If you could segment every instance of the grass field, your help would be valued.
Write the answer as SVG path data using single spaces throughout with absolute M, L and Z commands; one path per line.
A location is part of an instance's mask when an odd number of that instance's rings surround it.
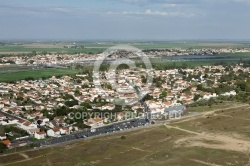
M 224 56 L 232 58 L 249 58 L 250 57 L 250 53 L 223 53 L 218 56 Z
M 250 140 L 250 108 L 248 107 L 245 107 L 237 109 L 222 110 L 218 112 L 207 114 L 201 118 L 195 121 L 185 122 L 176 124 L 178 125 L 176 126 L 184 126 L 195 131 L 204 132 L 223 133 L 227 133 L 232 135 L 234 134 L 244 138 Z
M 209 111 L 213 111 L 219 109 L 228 108 L 226 107 L 236 106 L 242 103 L 234 101 L 233 101 L 224 101 L 221 103 L 216 103 L 212 104 L 211 108 L 210 106 L 201 106 L 191 107 L 187 107 L 189 112 L 196 112 L 200 113 Z
M 24 79 L 29 77 L 33 77 L 34 79 L 38 79 L 38 78 L 56 76 L 71 75 L 76 74 L 80 71 L 79 70 L 67 69 L 39 69 L 37 70 L 19 71 L 18 72 L 0 73 L 0 82 L 13 81 L 23 80 Z
M 125 140 L 120 139 L 122 134 L 111 136 L 107 136 L 103 138 L 98 138 L 86 141 L 76 143 L 62 147 L 55 147 L 46 149 L 39 151 L 27 152 L 23 153 L 29 158 L 22 157 L 23 162 L 15 163 L 10 165 L 28 166 L 36 163 L 37 166 L 46 164 L 47 165 L 98 165 L 102 166 L 111 165 L 133 165 L 138 166 L 143 165 L 147 166 L 156 165 L 199 165 L 201 161 L 212 163 L 220 164 L 224 165 L 225 161 L 233 165 L 237 162 L 244 165 L 248 162 L 248 156 L 244 154 L 237 152 L 222 150 L 217 150 L 209 148 L 195 147 L 177 147 L 175 144 L 176 140 L 193 135 L 173 129 L 169 129 L 163 126 L 147 129 L 143 129 L 135 132 L 131 132 L 124 134 L 126 138 Z M 12 163 L 16 161 L 20 161 L 21 154 L 17 154 L 14 156 L 3 157 L 3 161 L 0 156 L 0 163 L 3 164 Z
M 56 147 L 50 147 L 43 149 L 30 151 L 4 156 L 0 156 L 0 164 L 5 165 L 9 165 L 30 166 L 34 164 L 38 166 L 47 165 L 84 165 L 101 166 L 112 165 L 125 165 L 144 166 L 159 165 L 188 166 L 199 165 L 204 166 L 208 165 L 215 166 L 221 165 L 230 166 L 238 166 L 249 165 L 250 147 L 250 138 L 247 134 L 250 128 L 249 117 L 250 119 L 250 110 L 249 105 L 239 106 L 236 108 L 230 108 L 227 104 L 225 107 L 219 106 L 217 111 L 211 111 L 200 116 L 171 122 L 171 124 L 155 126 L 148 128 L 137 129 L 133 131 L 106 136 L 73 143 Z M 125 136 L 125 139 L 121 139 L 121 136 Z
M 78 45 L 82 45 L 85 47 L 83 48 L 64 48 L 64 45 L 68 45 L 66 44 L 44 43 L 25 43 L 21 45 L 8 45 L 0 46 L 0 54 L 11 54 L 30 53 L 33 51 L 40 52 L 61 53 L 71 53 L 69 54 L 76 53 L 99 53 L 105 51 L 106 49 L 115 45 L 124 44 L 131 45 L 140 49 L 156 49 L 177 48 L 184 48 L 182 49 L 189 48 L 249 48 L 249 43 L 245 43 L 217 42 L 108 42 L 100 44 L 96 43 L 94 43 L 78 42 Z
M 168 67 L 172 66 L 172 68 L 174 64 L 176 66 L 180 66 L 187 65 L 189 67 L 204 66 L 209 65 L 222 64 L 220 63 L 226 64 L 230 64 L 237 63 L 241 60 L 229 60 L 225 61 L 217 60 L 200 60 L 195 61 L 183 61 L 169 62 L 171 61 L 167 62 L 161 62 L 153 63 L 153 67 L 160 68 Z
M 80 49 L 82 48 L 77 49 L 73 48 L 63 48 L 63 46 L 53 47 L 50 46 L 52 45 L 45 45 L 41 46 L 37 45 L 38 46 L 17 45 L 8 45 L 4 46 L 0 46 L 0 54 L 18 54 L 27 53 L 31 53 L 34 51 L 36 51 L 38 53 L 44 52 L 51 53 L 67 53 L 71 54 L 78 53 L 99 53 L 104 51 L 106 49 L 104 48 L 98 48 L 100 47 L 92 48 L 88 48 Z

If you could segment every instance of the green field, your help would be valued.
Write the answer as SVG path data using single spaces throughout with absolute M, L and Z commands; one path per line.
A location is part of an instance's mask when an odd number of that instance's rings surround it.
M 64 45 L 67 45 L 67 43 L 61 44 L 63 43 L 57 44 L 59 43 L 25 43 L 18 45 L 10 44 L 4 45 L 0 45 L 0 54 L 4 55 L 5 54 L 14 54 L 31 53 L 34 51 L 38 52 L 59 53 L 71 53 L 69 54 L 78 53 L 99 53 L 104 51 L 108 48 L 116 45 L 123 44 L 131 45 L 140 49 L 158 49 L 177 48 L 181 48 L 185 49 L 190 48 L 241 48 L 249 48 L 250 44 L 248 43 L 242 43 L 220 42 L 114 42 L 98 43 L 94 43 L 78 42 L 77 45 L 81 45 L 85 47 L 83 48 L 64 48 Z
M 79 70 L 67 69 L 41 69 L 37 70 L 34 70 L 22 71 L 6 73 L 0 73 L 0 82 L 5 82 L 14 81 L 23 80 L 27 78 L 32 77 L 35 79 L 41 78 L 43 77 L 47 78 L 53 76 L 73 75 L 79 73 Z
M 250 58 L 250 53 L 222 53 L 217 56 L 225 56 L 231 58 Z
M 32 47 L 24 45 L 20 46 L 14 45 L 8 45 L 4 46 L 0 46 L 0 54 L 4 55 L 7 54 L 14 54 L 31 53 L 34 51 L 38 53 L 46 52 L 49 53 L 67 53 L 71 54 L 78 53 L 89 53 L 93 54 L 102 52 L 106 49 L 104 48 L 88 48 L 80 49 L 76 48 L 78 49 L 72 48 L 63 48 L 63 46 L 53 47 L 52 48 L 48 45 L 43 47 L 38 46 L 36 47 Z
M 153 68 L 160 69 L 168 68 L 169 67 L 173 68 L 173 66 L 179 67 L 183 66 L 192 67 L 202 66 L 223 64 L 231 64 L 239 62 L 239 60 L 235 61 L 237 60 L 229 60 L 225 61 L 217 60 L 205 61 L 207 60 L 203 60 L 199 61 L 184 61 L 170 62 L 154 63 L 152 64 Z

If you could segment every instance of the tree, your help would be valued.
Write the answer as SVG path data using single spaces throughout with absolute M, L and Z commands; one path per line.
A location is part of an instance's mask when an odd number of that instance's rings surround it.
M 147 78 L 143 75 L 141 76 L 142 82 L 142 83 L 146 83 L 147 82 Z
M 4 143 L 0 142 L 0 153 L 3 153 L 4 150 L 8 148 L 7 147 Z
M 194 101 L 196 101 L 202 96 L 199 94 L 195 94 L 194 99 Z
M 78 105 L 78 101 L 76 100 L 69 100 L 71 101 L 67 101 L 66 100 L 65 105 L 69 107 L 74 107 L 72 106 Z
M 81 106 L 84 106 L 86 108 L 91 109 L 92 107 L 89 102 L 85 102 L 81 103 Z
M 41 125 L 43 121 L 39 119 L 38 121 L 37 119 L 37 123 L 39 126 L 40 128 L 40 124 Z
M 202 84 L 198 84 L 197 86 L 197 90 L 201 90 L 202 92 L 203 88 L 203 85 Z
M 167 96 L 167 92 L 164 90 L 160 95 L 161 100 L 162 99 L 166 97 Z

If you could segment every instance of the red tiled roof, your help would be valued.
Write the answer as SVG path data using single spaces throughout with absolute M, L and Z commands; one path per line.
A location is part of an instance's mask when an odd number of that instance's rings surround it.
M 37 134 L 42 135 L 47 134 L 43 131 L 41 132 L 37 132 Z
M 58 128 L 55 128 L 51 129 L 55 132 L 57 132 L 61 130 Z
M 7 146 L 11 144 L 10 140 L 4 140 L 1 142 Z
M 23 123 L 26 121 L 21 119 L 18 121 L 18 122 L 22 124 Z
M 7 136 L 3 133 L 0 133 L 1 138 L 2 137 Z

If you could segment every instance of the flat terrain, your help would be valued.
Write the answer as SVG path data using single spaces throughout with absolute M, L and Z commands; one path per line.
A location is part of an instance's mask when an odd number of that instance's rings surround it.
M 42 69 L 32 70 L 20 71 L 14 72 L 0 73 L 0 82 L 13 81 L 23 80 L 27 78 L 31 77 L 35 79 L 41 78 L 44 77 L 58 76 L 69 75 L 76 74 L 80 71 L 79 70 L 67 69 L 58 69 L 52 68 L 54 69 Z
M 39 52 L 68 53 L 74 53 L 78 52 L 85 53 L 99 53 L 104 51 L 108 48 L 115 45 L 124 44 L 131 45 L 136 47 L 140 49 L 156 49 L 177 48 L 181 48 L 185 49 L 190 48 L 245 48 L 249 47 L 249 43 L 231 42 L 184 42 L 178 41 L 180 42 L 114 42 L 94 43 L 78 42 L 77 44 L 78 46 L 82 46 L 85 48 L 64 48 L 65 45 L 72 45 L 72 43 L 50 43 L 46 42 L 42 43 L 26 43 L 13 45 L 9 44 L 5 45 L 0 45 L 0 54 L 11 54 L 30 53 L 33 51 Z
M 246 166 L 250 165 L 249 156 L 250 158 L 250 135 L 248 134 L 250 130 L 250 110 L 249 105 L 233 105 L 232 108 L 217 108 L 201 115 L 176 121 L 169 123 L 135 130 L 97 138 L 94 138 L 57 147 L 51 147 L 43 149 L 23 152 L 18 154 L 13 154 L 0 157 L 0 165 L 17 165 L 22 166 L 41 165 L 96 165 L 100 166 L 113 165 L 133 165 L 138 166 L 165 165 L 177 166 L 175 165 L 191 166 L 195 165 L 208 166 L 217 166 L 221 165 L 236 166 Z M 121 136 L 125 136 L 125 139 L 121 139 Z

